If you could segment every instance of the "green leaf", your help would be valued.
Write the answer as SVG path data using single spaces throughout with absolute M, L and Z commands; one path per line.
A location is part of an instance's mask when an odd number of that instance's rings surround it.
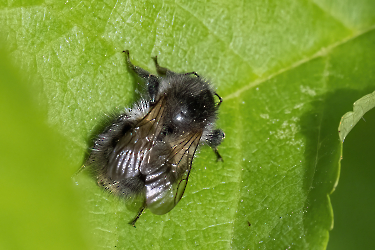
M 339 128 L 338 128 L 340 139 L 343 143 L 345 138 L 357 123 L 363 116 L 363 115 L 375 106 L 375 92 L 371 92 L 373 93 L 366 95 L 358 100 L 353 104 L 353 112 L 349 112 L 345 113 L 340 122 Z
M 30 93 L 28 86 L 22 82 L 22 74 L 12 67 L 6 53 L 0 49 L 0 114 L 1 118 L 0 129 L 2 141 L 0 148 L 1 155 L 0 184 L 2 205 L 0 207 L 0 220 L 2 225 L 0 231 L 0 249 L 85 249 L 85 243 L 82 238 L 83 222 L 77 210 L 79 206 L 79 200 L 72 187 L 70 174 L 66 167 L 73 167 L 65 158 L 61 150 L 68 141 L 60 137 L 45 123 L 46 117 L 37 106 Z
M 373 232 L 373 226 L 375 222 L 375 215 L 372 210 L 375 205 L 374 195 L 375 193 L 374 177 L 375 175 L 373 150 L 375 146 L 375 133 L 374 129 L 375 121 L 375 108 L 365 114 L 363 119 L 358 122 L 342 144 L 343 154 L 340 162 L 341 168 L 340 181 L 338 187 L 332 195 L 332 203 L 334 208 L 335 222 L 334 230 L 330 234 L 330 241 L 328 245 L 328 249 L 356 249 L 357 247 L 361 249 L 373 249 L 375 246 L 372 238 Z
M 374 90 L 375 26 L 374 1 L 315 1 L 270 0 L 196 2 L 198 1 L 151 2 L 111 0 L 101 1 L 14 1 L 0 2 L 0 30 L 13 62 L 20 68 L 30 86 L 16 85 L 23 89 L 29 89 L 41 107 L 47 109 L 49 130 L 59 131 L 65 142 L 57 144 L 57 151 L 67 155 L 62 161 L 50 151 L 48 141 L 58 136 L 53 132 L 34 146 L 41 155 L 31 164 L 34 174 L 46 173 L 40 161 L 48 165 L 51 172 L 45 179 L 52 183 L 59 183 L 62 189 L 52 196 L 37 176 L 37 182 L 28 182 L 30 197 L 46 201 L 39 205 L 47 210 L 60 198 L 65 206 L 60 206 L 59 222 L 47 221 L 59 227 L 59 223 L 66 222 L 75 236 L 70 239 L 58 238 L 65 250 L 69 244 L 79 246 L 77 238 L 82 240 L 81 228 L 89 221 L 88 233 L 92 236 L 87 242 L 90 248 L 148 249 L 193 248 L 298 249 L 322 249 L 326 247 L 333 222 L 333 214 L 329 196 L 338 182 L 341 145 L 337 133 L 337 126 L 341 115 L 351 108 L 352 103 L 360 97 Z M 74 195 L 69 178 L 82 164 L 89 141 L 108 113 L 121 110 L 135 101 L 138 84 L 126 67 L 123 49 L 129 49 L 134 64 L 154 72 L 151 56 L 157 55 L 161 65 L 178 72 L 195 71 L 211 80 L 223 98 L 218 124 L 227 135 L 219 150 L 224 159 L 224 163 L 216 163 L 214 153 L 208 148 L 202 148 L 196 157 L 184 197 L 171 212 L 163 216 L 153 215 L 149 211 L 142 215 L 135 229 L 126 224 L 136 213 L 126 209 L 123 202 L 103 192 L 84 174 L 78 176 Z M 21 227 L 8 232 L 7 244 L 20 235 L 26 235 L 30 245 L 37 247 L 42 237 L 31 230 L 25 233 Z M 27 98 L 6 99 L 8 113 L 21 118 L 25 110 L 11 108 L 13 103 L 35 109 Z M 43 130 L 31 122 L 27 138 L 30 142 Z M 25 206 L 18 220 L 23 221 L 23 216 L 33 213 L 35 207 Z M 11 211 L 24 204 L 17 200 L 6 207 Z M 18 128 L 14 126 L 14 132 L 2 135 L 10 142 Z M 3 168 L 5 176 L 18 175 L 10 168 Z M 19 152 L 15 148 L 9 148 L 11 159 Z M 76 196 L 80 197 L 84 210 L 74 200 Z M 42 160 L 42 154 L 51 157 Z M 82 216 L 78 221 L 77 210 Z M 41 226 L 48 222 L 41 220 Z M 44 209 L 38 216 L 43 217 Z

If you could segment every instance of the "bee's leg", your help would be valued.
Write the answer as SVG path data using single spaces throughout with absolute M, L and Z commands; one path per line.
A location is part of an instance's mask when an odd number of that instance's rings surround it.
M 151 99 L 151 103 L 155 103 L 156 97 L 158 93 L 159 87 L 159 81 L 158 77 L 154 76 L 155 75 L 150 75 L 147 82 L 148 89 L 148 93 L 149 93 Z
M 217 107 L 219 107 L 223 101 L 223 100 L 215 91 L 215 95 L 219 98 L 219 104 L 218 102 Z
M 75 173 L 73 176 L 74 177 L 81 173 L 86 167 L 85 165 L 82 165 Z
M 135 224 L 139 218 L 142 214 L 145 209 L 145 206 L 143 206 L 140 210 L 137 215 L 133 220 L 128 223 L 128 224 L 132 225 L 135 229 L 136 228 L 135 225 Z
M 207 144 L 213 149 L 216 155 L 217 159 L 217 161 L 223 161 L 223 159 L 219 153 L 216 147 L 220 145 L 222 140 L 223 140 L 225 136 L 224 132 L 220 129 L 217 129 L 212 131 L 207 140 Z
M 176 73 L 164 67 L 162 67 L 158 64 L 157 57 L 157 56 L 151 58 L 154 60 L 154 61 L 157 72 L 159 76 L 165 76 L 176 75 Z
M 71 177 L 74 182 L 76 177 L 76 176 L 82 172 L 84 169 L 85 171 L 86 166 L 84 165 L 82 165 L 73 175 L 72 177 Z
M 190 75 L 194 74 L 195 76 L 200 77 L 196 72 L 187 72 L 189 73 L 185 73 L 185 75 Z
M 151 74 L 147 71 L 140 67 L 136 66 L 134 66 L 130 60 L 129 54 L 129 50 L 124 50 L 126 51 L 122 51 L 126 54 L 126 58 L 128 66 L 140 77 L 146 80 L 147 81 L 148 91 L 151 99 L 151 103 L 155 103 L 155 99 L 159 89 L 159 80 L 157 76 Z
M 217 158 L 216 162 L 217 161 L 224 161 L 222 157 L 219 153 L 217 148 L 215 148 L 213 149 L 215 154 Z
M 126 54 L 126 60 L 129 67 L 130 68 L 136 73 L 139 77 L 147 79 L 149 78 L 151 74 L 147 71 L 138 66 L 134 66 L 130 60 L 129 51 L 130 50 L 126 50 L 122 51 Z

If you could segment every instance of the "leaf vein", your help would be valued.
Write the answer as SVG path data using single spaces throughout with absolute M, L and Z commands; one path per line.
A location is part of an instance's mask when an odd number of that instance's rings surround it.
M 228 100 L 239 97 L 239 95 L 246 91 L 255 87 L 288 71 L 296 68 L 317 58 L 325 56 L 331 52 L 336 48 L 349 42 L 359 37 L 375 30 L 375 25 L 367 29 L 345 38 L 330 45 L 322 48 L 314 54 L 312 56 L 304 58 L 292 64 L 288 67 L 281 69 L 275 73 L 268 75 L 269 76 L 259 78 L 252 82 L 246 85 L 235 92 L 227 96 L 223 96 L 223 99 Z

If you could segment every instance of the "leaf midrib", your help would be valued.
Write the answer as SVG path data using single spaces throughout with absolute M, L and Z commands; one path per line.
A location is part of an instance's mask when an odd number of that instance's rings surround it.
M 283 68 L 276 72 L 267 76 L 261 77 L 249 83 L 243 87 L 232 93 L 226 96 L 223 96 L 223 99 L 228 100 L 239 97 L 242 93 L 259 85 L 272 79 L 284 73 L 294 69 L 317 58 L 326 56 L 336 48 L 349 42 L 361 36 L 371 32 L 375 30 L 375 25 L 362 31 L 355 33 L 351 36 L 345 38 L 322 48 L 314 54 L 309 57 L 300 60 L 294 63 L 287 67 Z

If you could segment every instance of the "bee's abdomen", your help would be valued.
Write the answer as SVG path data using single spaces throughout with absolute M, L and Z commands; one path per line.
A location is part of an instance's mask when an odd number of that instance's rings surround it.
M 172 184 L 169 177 L 165 171 L 159 171 L 159 172 L 146 176 L 145 187 L 146 185 L 146 204 L 149 209 L 155 214 L 160 214 L 158 215 L 164 214 L 168 212 L 175 206 L 174 199 L 174 193 L 172 188 Z

